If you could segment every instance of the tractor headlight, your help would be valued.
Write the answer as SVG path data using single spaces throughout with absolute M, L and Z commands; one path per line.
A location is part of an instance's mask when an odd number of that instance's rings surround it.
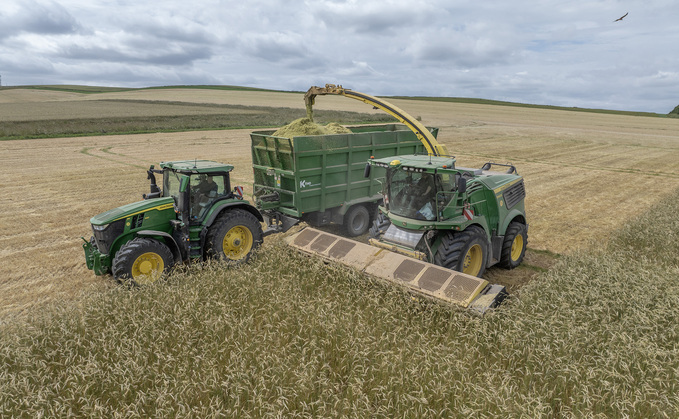
M 107 255 L 111 246 L 115 240 L 117 238 L 124 232 L 125 226 L 125 219 L 121 219 L 105 225 L 92 225 L 92 228 L 96 242 L 97 247 L 100 252 Z

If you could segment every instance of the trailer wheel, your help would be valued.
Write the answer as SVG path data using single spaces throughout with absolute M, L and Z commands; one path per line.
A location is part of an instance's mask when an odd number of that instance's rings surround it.
M 506 231 L 502 249 L 500 265 L 507 269 L 514 269 L 520 265 L 524 258 L 527 244 L 527 230 L 524 224 L 517 222 L 511 222 Z
M 261 225 L 254 215 L 246 211 L 236 209 L 227 212 L 221 216 L 217 220 L 210 228 L 207 234 L 206 241 L 206 253 L 207 257 L 239 263 L 244 263 L 248 261 L 252 253 L 262 242 L 262 232 Z
M 389 219 L 382 213 L 378 211 L 378 213 L 374 220 L 370 229 L 369 234 L 370 238 L 379 240 L 389 227 L 391 223 Z
M 481 228 L 475 226 L 471 226 L 462 232 L 455 232 L 449 231 L 444 234 L 440 245 L 434 257 L 434 263 L 440 266 L 470 275 L 480 277 L 484 274 L 488 257 L 488 248 L 485 234 Z
M 370 214 L 367 208 L 363 205 L 358 204 L 351 207 L 344 216 L 343 225 L 345 233 L 350 237 L 355 237 L 366 233 L 370 226 Z
M 113 276 L 120 281 L 127 279 L 131 280 L 134 285 L 146 285 L 157 281 L 174 263 L 174 259 L 171 250 L 164 244 L 154 239 L 138 237 L 124 244 L 116 254 L 112 266 Z

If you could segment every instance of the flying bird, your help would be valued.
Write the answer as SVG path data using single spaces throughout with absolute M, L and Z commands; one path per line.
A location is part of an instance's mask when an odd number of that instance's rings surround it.
M 614 21 L 614 22 L 621 21 L 630 13 L 628 11 L 626 14 L 619 18 L 615 20 Z

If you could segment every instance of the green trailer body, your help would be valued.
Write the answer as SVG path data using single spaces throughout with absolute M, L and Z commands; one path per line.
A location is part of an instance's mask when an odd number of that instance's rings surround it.
M 382 198 L 382 184 L 379 179 L 385 176 L 377 170 L 367 178 L 363 176 L 368 159 L 397 155 L 423 153 L 425 148 L 422 143 L 410 129 L 400 124 L 351 127 L 352 133 L 344 134 L 301 136 L 286 138 L 273 136 L 274 130 L 251 132 L 255 203 L 268 221 L 287 219 L 286 227 L 300 220 L 316 226 L 331 223 L 343 224 L 351 236 L 367 231 L 371 220 L 366 220 L 364 231 L 362 219 L 354 220 L 355 213 L 368 214 L 371 219 Z M 428 128 L 433 135 L 437 135 L 438 128 Z

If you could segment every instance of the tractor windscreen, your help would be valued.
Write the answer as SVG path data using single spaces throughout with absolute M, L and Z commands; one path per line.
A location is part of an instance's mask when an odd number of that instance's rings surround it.
M 435 204 L 436 194 L 436 187 L 434 174 L 414 172 L 399 169 L 393 170 L 388 195 L 388 199 L 389 211 L 393 214 L 415 219 L 426 220 L 436 220 L 436 208 Z
M 180 177 L 176 172 L 165 169 L 163 175 L 163 197 L 178 197 L 179 193 L 180 183 Z
M 190 174 L 190 214 L 191 220 L 195 220 L 202 219 L 215 200 L 229 195 L 228 177 L 222 174 L 215 175 L 201 174 Z M 179 174 L 171 170 L 165 170 L 164 175 L 164 185 L 163 190 L 164 196 L 178 198 L 180 189 L 180 178 Z

